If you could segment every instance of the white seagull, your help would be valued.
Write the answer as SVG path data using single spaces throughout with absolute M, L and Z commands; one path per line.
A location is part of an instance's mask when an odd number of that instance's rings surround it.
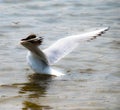
M 52 45 L 46 49 L 45 50 L 41 50 L 38 46 L 42 44 L 43 38 L 41 37 L 35 37 L 37 36 L 33 34 L 28 36 L 27 38 L 23 39 L 21 39 L 20 43 L 26 48 L 29 50 L 27 56 L 27 61 L 31 68 L 37 73 L 41 74 L 45 74 L 59 76 L 63 75 L 62 73 L 57 71 L 50 67 L 54 64 L 69 53 L 75 48 L 82 42 L 89 41 L 94 39 L 99 36 L 100 36 L 106 31 L 110 28 L 107 27 L 105 28 L 104 28 L 90 32 L 78 35 L 68 36 L 69 37 L 62 38 Z

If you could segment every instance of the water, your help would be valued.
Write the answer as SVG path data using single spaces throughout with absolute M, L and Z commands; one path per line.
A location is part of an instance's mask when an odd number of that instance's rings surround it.
M 55 0 L 51 1 L 47 0 L 5 0 L 0 0 L 0 63 L 0 110 L 55 110 L 120 110 L 120 60 L 120 41 L 119 37 L 120 23 L 120 4 L 119 0 L 91 0 Z M 67 75 L 59 78 L 46 76 L 37 75 L 30 69 L 26 63 L 25 57 L 27 52 L 26 49 L 19 44 L 20 39 L 25 37 L 33 32 L 39 36 L 44 36 L 44 42 L 41 48 L 43 49 L 47 47 L 60 38 L 65 36 L 77 34 L 98 28 L 99 27 L 104 27 L 109 26 L 111 27 L 109 31 L 101 37 L 91 42 L 81 45 L 74 51 L 59 62 L 53 66 Z

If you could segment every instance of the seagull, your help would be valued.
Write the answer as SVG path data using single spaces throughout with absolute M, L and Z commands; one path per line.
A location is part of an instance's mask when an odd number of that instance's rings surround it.
M 90 41 L 105 33 L 108 29 L 109 31 L 109 27 L 104 27 L 106 28 L 103 28 L 93 31 L 77 35 L 74 35 L 62 38 L 57 41 L 49 47 L 43 50 L 42 51 L 39 47 L 42 43 L 43 42 L 43 38 L 42 37 L 38 37 L 34 34 L 32 34 L 23 39 L 21 39 L 20 44 L 24 46 L 27 50 L 28 48 L 27 58 L 27 62 L 34 72 L 36 73 L 50 75 L 59 76 L 64 75 L 63 73 L 58 71 L 54 70 L 51 66 L 57 62 L 68 54 L 74 49 L 79 46 L 80 43 Z

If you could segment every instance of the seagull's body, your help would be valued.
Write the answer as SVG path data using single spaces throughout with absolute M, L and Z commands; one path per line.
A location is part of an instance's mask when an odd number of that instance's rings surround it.
M 53 75 L 58 76 L 63 75 L 63 74 L 51 68 L 51 64 L 52 65 L 58 61 L 69 53 L 75 48 L 82 42 L 89 41 L 94 39 L 102 34 L 109 29 L 107 28 L 109 27 L 105 28 L 104 28 L 90 32 L 83 34 L 70 36 L 63 38 L 62 38 L 48 48 L 42 51 L 38 46 L 42 43 L 42 38 L 37 38 L 36 35 L 31 35 L 26 38 L 21 40 L 21 44 L 29 50 L 27 56 L 27 61 L 30 66 L 36 73 L 45 74 Z

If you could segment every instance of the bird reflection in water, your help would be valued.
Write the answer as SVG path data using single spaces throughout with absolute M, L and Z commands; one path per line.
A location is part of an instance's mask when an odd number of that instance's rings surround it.
M 48 89 L 49 85 L 52 80 L 52 78 L 53 76 L 48 75 L 34 74 L 33 75 L 29 75 L 28 78 L 29 82 L 28 80 L 28 83 L 25 83 L 23 87 L 20 89 L 19 93 L 21 94 L 25 94 L 25 98 L 26 97 L 23 103 L 23 107 L 22 110 L 41 110 L 46 109 L 48 110 L 52 108 L 48 106 L 39 105 L 41 104 L 39 103 L 40 97 L 45 97 L 47 89 Z

